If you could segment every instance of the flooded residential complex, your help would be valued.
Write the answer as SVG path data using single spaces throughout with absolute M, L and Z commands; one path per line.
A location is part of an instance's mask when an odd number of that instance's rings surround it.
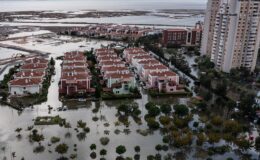
M 207 0 L 184 0 L 180 2 L 176 0 L 154 1 L 143 0 L 139 1 L 109 0 L 89 1 L 77 0 L 71 2 L 63 0 L 55 1 L 2 0 L 0 4 L 0 61 L 0 160 L 74 160 L 94 159 L 99 160 L 230 160 L 258 160 L 260 149 L 260 105 L 259 101 L 260 85 L 259 36 L 260 32 L 260 2 L 256 0 L 245 1 L 235 0 Z

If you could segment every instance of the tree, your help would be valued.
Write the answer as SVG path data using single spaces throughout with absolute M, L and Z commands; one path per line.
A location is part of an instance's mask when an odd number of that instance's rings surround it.
M 148 110 L 153 107 L 157 107 L 156 106 L 153 102 L 148 102 L 147 104 L 146 102 L 145 108 Z
M 160 116 L 159 120 L 162 125 L 168 125 L 171 121 L 170 117 L 166 116 Z
M 182 105 L 178 104 L 174 106 L 175 114 L 176 114 L 181 117 L 184 116 L 188 115 L 189 111 L 188 107 L 185 105 L 184 105 L 180 104 Z
M 155 148 L 158 152 L 158 153 L 162 150 L 162 146 L 159 144 L 155 146 Z
M 221 126 L 223 123 L 223 119 L 219 116 L 214 116 L 211 121 L 212 124 L 216 126 Z
M 55 64 L 55 59 L 54 61 L 53 57 L 51 57 L 50 64 L 50 65 L 54 66 Z
M 140 146 L 135 146 L 134 151 L 135 149 L 135 152 L 139 153 L 141 149 Z
M 77 126 L 78 128 L 82 128 L 82 129 L 86 127 L 86 123 L 81 120 L 77 122 Z
M 117 108 L 119 113 L 122 112 L 123 112 L 126 117 L 129 113 L 131 111 L 129 110 L 129 106 L 125 104 L 120 105 L 118 108 Z
M 197 136 L 197 141 L 196 142 L 198 146 L 202 146 L 205 141 L 206 141 L 206 137 L 203 133 L 199 133 Z
M 103 149 L 101 151 L 100 149 L 100 154 L 103 158 L 107 153 L 107 150 Z
M 225 96 L 227 92 L 227 85 L 225 81 L 221 82 L 219 82 L 217 83 L 215 91 L 218 95 Z
M 216 133 L 209 133 L 208 136 L 208 142 L 211 144 L 218 143 L 219 142 L 221 138 L 220 134 Z
M 255 150 L 259 152 L 260 152 L 260 137 L 258 137 L 260 136 L 256 137 L 255 142 Z
M 172 111 L 172 109 L 170 105 L 168 104 L 163 104 L 161 107 L 161 112 L 167 115 Z
M 148 111 L 148 114 L 153 117 L 155 117 L 159 115 L 160 113 L 160 109 L 158 107 L 154 106 L 155 107 L 151 107 Z
M 239 139 L 235 141 L 235 144 L 243 151 L 247 151 L 247 150 L 252 148 L 252 144 L 249 140 L 243 139 Z
M 159 128 L 160 126 L 160 124 L 153 118 L 147 118 L 147 120 L 146 120 L 148 124 L 148 126 L 150 129 L 154 129 L 155 130 Z
M 121 145 L 119 146 L 117 146 L 116 149 L 116 153 L 120 155 L 120 156 L 126 152 L 126 150 L 125 146 Z
M 252 113 L 253 111 L 253 107 L 252 107 L 255 103 L 255 94 L 241 94 L 240 99 L 240 109 L 246 114 Z
M 94 152 L 91 152 L 90 156 L 93 160 L 94 159 L 97 157 L 97 154 Z
M 66 153 L 67 153 L 69 146 L 68 148 L 67 144 L 63 143 L 61 145 L 60 143 L 57 147 L 56 145 L 55 151 L 60 154 L 62 155 Z
M 17 137 L 20 138 L 21 136 L 20 132 L 22 131 L 22 128 L 18 128 L 14 131 L 18 133 Z
M 96 150 L 96 144 L 91 144 L 90 149 L 92 150 Z
M 107 137 L 101 137 L 100 139 L 100 143 L 103 145 L 107 145 L 109 143 L 110 139 Z
M 43 140 L 45 139 L 43 135 L 39 134 L 38 135 L 38 131 L 36 129 L 32 131 L 33 133 L 33 134 L 29 136 L 30 140 L 35 141 L 33 142 L 38 142 L 40 147 L 41 145 L 41 141 L 45 141 Z
M 226 121 L 225 121 L 223 125 L 224 125 L 224 132 L 227 133 L 232 133 L 234 135 L 238 135 L 242 130 L 242 126 L 236 121 L 232 120 L 228 120 Z

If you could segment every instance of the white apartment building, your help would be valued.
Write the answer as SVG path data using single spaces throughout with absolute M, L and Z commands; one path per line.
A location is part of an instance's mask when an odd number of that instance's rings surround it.
M 231 69 L 234 68 L 244 67 L 252 71 L 255 69 L 260 40 L 260 0 L 219 0 L 218 10 L 215 17 L 214 27 L 207 24 L 205 25 L 212 28 L 211 31 L 213 30 L 213 37 L 211 37 L 212 32 L 209 32 L 203 35 L 203 40 L 207 39 L 208 43 L 203 42 L 203 45 L 201 49 L 202 54 L 211 56 L 211 61 L 215 63 L 217 69 L 226 72 L 230 72 Z M 205 46 L 212 49 L 206 52 Z M 217 7 L 215 6 L 207 6 L 210 7 Z
M 221 0 L 208 0 L 207 6 L 206 13 L 204 21 L 203 33 L 202 34 L 201 51 L 202 55 L 206 55 L 210 56 L 211 55 L 212 41 L 214 32 L 214 28 L 216 19 L 217 11 L 218 13 L 219 5 Z

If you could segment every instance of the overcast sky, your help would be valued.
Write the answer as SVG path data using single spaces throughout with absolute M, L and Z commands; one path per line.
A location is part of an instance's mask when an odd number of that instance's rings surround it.
M 172 1 L 178 3 L 178 2 L 181 3 L 186 2 L 190 2 L 197 3 L 195 2 L 201 3 L 205 3 L 208 1 L 206 0 L 117 0 L 120 1 Z M 14 0 L 17 1 L 47 1 L 45 0 Z M 51 1 L 63 1 L 61 0 L 48 0 Z M 13 1 L 11 0 L 0 0 L 1 1 Z M 75 1 L 73 0 L 65 0 L 68 1 Z M 98 1 L 100 0 L 95 0 Z

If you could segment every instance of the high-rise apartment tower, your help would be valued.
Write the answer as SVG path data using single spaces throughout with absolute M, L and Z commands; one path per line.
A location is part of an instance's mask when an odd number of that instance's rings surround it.
M 256 63 L 260 40 L 260 0 L 209 0 L 206 13 L 202 44 L 201 49 L 201 53 L 211 57 L 211 61 L 215 63 L 217 69 L 225 72 L 229 72 L 233 68 L 237 68 L 244 67 L 250 70 L 250 71 L 254 71 Z

